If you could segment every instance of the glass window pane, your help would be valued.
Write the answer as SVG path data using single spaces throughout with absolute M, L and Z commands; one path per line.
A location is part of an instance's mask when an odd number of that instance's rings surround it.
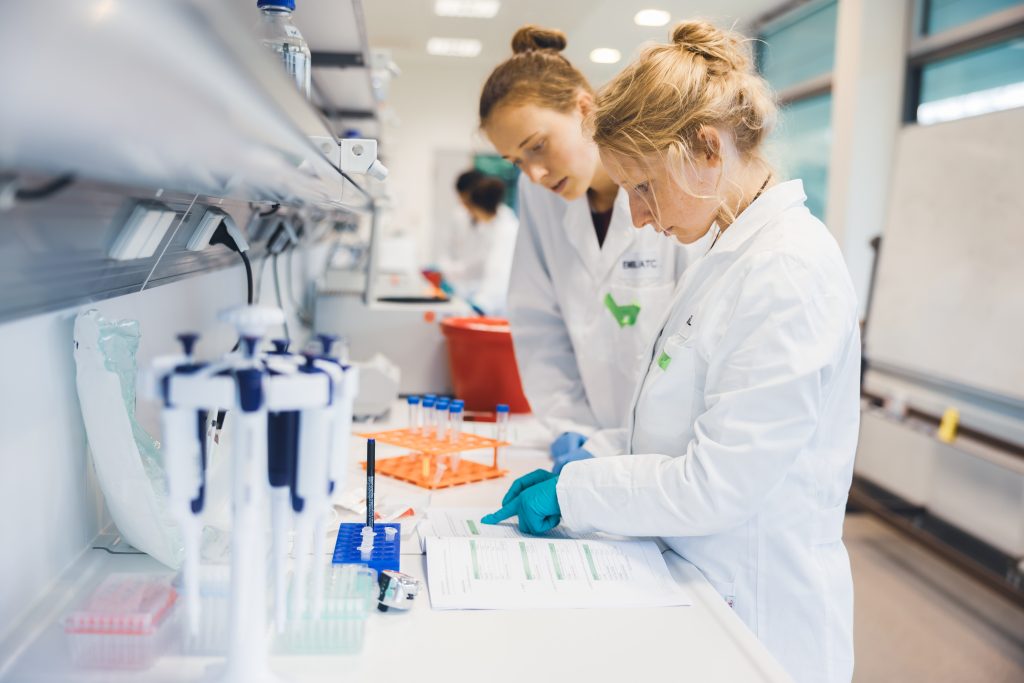
M 758 47 L 760 71 L 775 89 L 779 90 L 831 72 L 834 64 L 835 40 L 837 16 L 837 2 L 814 3 L 807 10 L 798 10 L 777 24 L 769 26 L 760 36 L 762 42 Z
M 824 220 L 826 207 L 828 172 L 831 144 L 831 93 L 791 103 L 782 110 L 780 125 L 772 139 L 772 157 L 783 177 L 802 180 L 808 198 L 807 207 L 819 219 Z
M 928 35 L 942 32 L 981 18 L 990 14 L 1012 7 L 1024 4 L 1024 0 L 918 0 L 925 2 L 924 19 L 924 33 Z
M 1024 106 L 1024 39 L 1016 39 L 973 52 L 941 60 L 924 66 L 921 75 L 921 89 L 917 117 L 919 123 L 933 123 L 1017 107 Z

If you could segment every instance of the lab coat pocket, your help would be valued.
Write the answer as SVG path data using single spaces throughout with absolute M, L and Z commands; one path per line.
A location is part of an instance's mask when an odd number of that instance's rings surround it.
M 705 574 L 705 578 L 726 602 L 731 609 L 736 609 L 735 581 L 724 580 L 715 578 Z
M 656 361 L 657 365 L 663 372 L 668 373 L 673 363 L 678 367 L 688 365 L 692 369 L 695 350 L 693 346 L 692 336 L 684 333 L 677 333 L 667 339 Z
M 634 444 L 638 452 L 650 452 L 671 455 L 682 455 L 693 436 L 695 371 L 697 360 L 697 351 L 692 337 L 677 334 L 669 337 L 655 356 L 638 404 Z
M 813 533 L 812 542 L 816 545 L 826 545 L 836 543 L 842 540 L 846 509 L 845 500 L 843 503 L 818 511 L 816 517 L 816 523 Z

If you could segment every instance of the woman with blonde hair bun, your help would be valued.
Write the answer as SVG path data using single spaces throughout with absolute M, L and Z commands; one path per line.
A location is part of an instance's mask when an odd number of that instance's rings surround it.
M 678 285 L 669 313 L 646 351 L 647 368 L 632 399 L 631 426 L 622 455 L 569 463 L 557 477 L 539 470 L 515 482 L 492 521 L 518 514 L 520 527 L 538 534 L 562 523 L 575 532 L 599 531 L 632 536 L 656 536 L 697 567 L 798 683 L 850 681 L 852 674 L 852 578 L 841 534 L 858 432 L 860 344 L 855 294 L 838 246 L 824 225 L 808 212 L 801 181 L 780 182 L 762 152 L 777 111 L 766 83 L 754 70 L 747 40 L 703 21 L 688 21 L 676 26 L 669 44 L 652 46 L 599 93 L 590 125 L 605 169 L 628 194 L 634 221 L 689 245 L 712 236 L 702 256 L 688 267 Z
M 653 233 L 632 229 L 627 194 L 619 189 L 601 164 L 597 147 L 583 129 L 583 120 L 594 112 L 594 93 L 586 79 L 561 53 L 567 44 L 563 32 L 529 25 L 518 30 L 512 40 L 513 55 L 496 67 L 482 89 L 479 110 L 481 127 L 500 154 L 522 170 L 519 185 L 520 225 L 509 287 L 508 312 L 519 371 L 531 409 L 556 438 L 551 447 L 556 469 L 568 461 L 618 452 L 615 440 L 623 440 L 629 399 L 637 377 L 644 367 L 642 350 L 657 329 L 687 258 L 687 250 Z

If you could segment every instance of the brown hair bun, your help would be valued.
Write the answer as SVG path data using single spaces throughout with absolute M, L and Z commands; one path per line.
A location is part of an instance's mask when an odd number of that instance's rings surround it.
M 511 42 L 513 53 L 517 54 L 532 50 L 551 50 L 557 52 L 564 50 L 567 44 L 567 38 L 564 32 L 557 29 L 551 29 L 529 24 L 520 28 L 514 35 Z
M 567 46 L 566 36 L 562 31 L 531 25 L 523 25 L 515 34 L 512 40 L 513 54 L 493 70 L 482 89 L 479 106 L 481 126 L 486 126 L 492 112 L 500 106 L 514 106 L 530 104 L 561 112 L 571 111 L 577 104 L 578 92 L 594 93 L 583 74 L 574 67 L 560 52 Z

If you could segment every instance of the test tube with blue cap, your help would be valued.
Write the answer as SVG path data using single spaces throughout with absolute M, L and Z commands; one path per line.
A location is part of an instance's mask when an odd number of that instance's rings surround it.
M 507 442 L 509 435 L 509 425 L 510 409 L 507 404 L 498 404 L 496 407 L 496 438 L 498 441 Z M 497 450 L 494 466 L 499 467 L 504 463 L 506 447 L 501 445 Z
M 449 410 L 449 441 L 456 443 L 461 439 L 464 421 L 463 415 L 464 405 L 464 401 L 456 400 L 451 403 Z
M 441 398 L 437 401 L 435 410 L 436 436 L 436 440 L 445 441 L 448 437 L 448 411 L 450 404 L 449 398 Z
M 449 410 L 449 417 L 450 425 L 448 438 L 451 443 L 458 443 L 461 438 L 463 423 L 463 402 L 459 401 L 454 401 Z M 449 464 L 453 472 L 457 472 L 461 462 L 461 453 L 457 451 L 449 455 Z
M 422 400 L 421 404 L 422 416 L 422 427 L 420 432 L 422 436 L 429 437 L 433 435 L 434 431 L 435 409 L 435 397 L 431 395 L 425 395 Z
M 421 434 L 420 415 L 421 409 L 419 396 L 407 396 L 408 414 L 408 425 L 413 434 Z

